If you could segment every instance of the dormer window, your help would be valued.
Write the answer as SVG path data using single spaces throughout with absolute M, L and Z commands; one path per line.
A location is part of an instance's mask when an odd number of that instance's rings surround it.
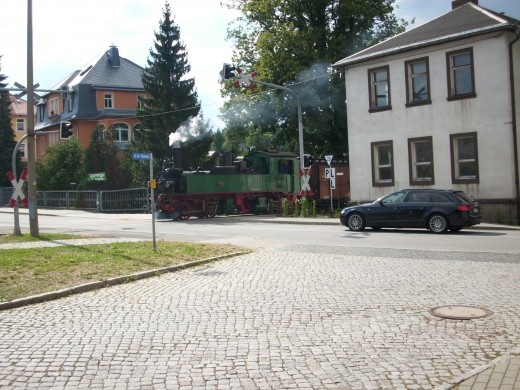
M 111 93 L 105 93 L 104 96 L 104 108 L 111 109 L 113 108 L 113 94 Z
M 59 102 L 57 98 L 54 98 L 49 100 L 49 116 L 59 115 L 58 107 L 59 109 Z

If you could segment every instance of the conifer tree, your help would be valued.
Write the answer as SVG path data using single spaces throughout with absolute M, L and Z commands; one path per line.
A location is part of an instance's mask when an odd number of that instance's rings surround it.
M 15 134 L 11 124 L 10 107 L 9 109 L 11 103 L 9 93 L 8 91 L 0 91 L 0 144 L 1 148 L 0 159 L 0 187 L 9 187 L 11 184 L 6 174 L 7 172 L 12 170 L 12 155 L 16 142 Z M 6 88 L 7 84 L 4 82 L 8 77 L 0 73 L 0 88 Z M 17 176 L 21 174 L 20 170 L 21 166 L 20 158 L 18 152 L 17 161 Z M 0 72 L 1 70 L 1 62 L 0 64 Z
M 160 22 L 159 31 L 155 33 L 154 49 L 150 49 L 149 56 L 142 79 L 146 96 L 142 98 L 143 108 L 138 111 L 138 116 L 141 122 L 141 127 L 135 130 L 132 151 L 152 152 L 155 161 L 159 166 L 164 158 L 171 158 L 171 149 L 169 143 L 170 134 L 176 132 L 183 122 L 190 118 L 198 115 L 200 108 L 196 91 L 194 78 L 186 78 L 191 68 L 188 62 L 186 47 L 181 40 L 179 26 L 175 24 L 169 3 L 166 2 L 163 11 L 163 18 Z

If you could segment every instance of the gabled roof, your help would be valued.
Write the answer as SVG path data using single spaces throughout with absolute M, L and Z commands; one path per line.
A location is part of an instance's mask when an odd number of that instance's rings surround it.
M 380 57 L 432 45 L 501 30 L 512 30 L 520 27 L 520 21 L 484 8 L 470 2 L 419 26 L 397 35 L 380 43 L 358 52 L 335 63 L 334 68 L 358 63 Z
M 144 87 L 142 83 L 142 76 L 144 69 L 140 66 L 127 59 L 120 57 L 117 48 L 112 46 L 109 50 L 97 56 L 81 69 L 74 72 L 51 89 L 59 91 L 65 86 L 69 89 L 79 85 L 86 84 L 90 85 L 95 89 L 102 89 L 142 91 Z M 116 58 L 112 58 L 115 54 Z
M 27 101 L 16 97 L 13 95 L 9 94 L 9 99 L 10 97 L 11 102 L 9 106 L 9 109 L 12 116 L 27 116 L 28 114 L 27 105 Z M 34 107 L 34 112 L 36 112 L 36 107 Z

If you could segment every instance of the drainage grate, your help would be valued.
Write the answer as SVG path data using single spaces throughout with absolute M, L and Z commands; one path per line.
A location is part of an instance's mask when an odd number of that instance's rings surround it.
M 493 313 L 489 310 L 480 307 L 468 306 L 453 305 L 451 306 L 442 306 L 431 309 L 430 313 L 435 316 L 448 319 L 463 320 L 468 320 L 487 317 L 492 315 Z

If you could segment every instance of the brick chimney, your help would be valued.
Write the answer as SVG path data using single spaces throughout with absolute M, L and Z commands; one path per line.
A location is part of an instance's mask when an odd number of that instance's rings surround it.
M 478 0 L 452 0 L 452 10 L 461 6 L 467 3 L 472 3 L 476 5 L 478 5 Z

